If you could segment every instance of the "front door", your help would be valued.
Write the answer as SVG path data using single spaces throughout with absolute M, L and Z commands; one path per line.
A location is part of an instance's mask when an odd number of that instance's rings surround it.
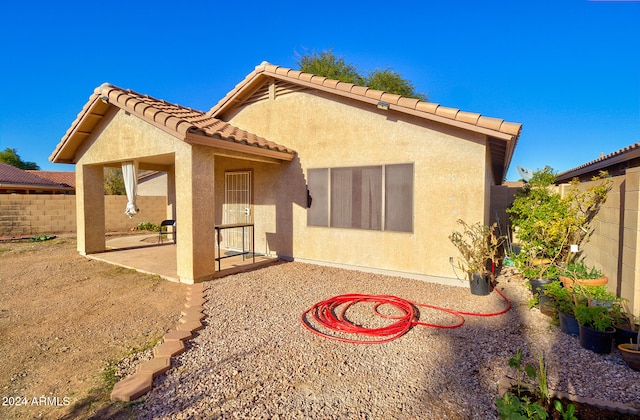
M 225 173 L 225 199 L 224 224 L 253 223 L 253 215 L 251 209 L 251 171 L 234 171 Z M 251 229 L 234 228 L 225 230 L 224 238 L 226 247 L 233 250 L 249 250 L 251 243 Z

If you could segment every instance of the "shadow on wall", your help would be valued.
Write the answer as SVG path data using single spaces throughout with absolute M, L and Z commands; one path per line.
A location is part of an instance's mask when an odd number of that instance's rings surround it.
M 307 185 L 298 155 L 290 162 L 282 165 L 277 173 L 275 182 L 276 210 L 276 232 L 266 232 L 267 243 L 269 248 L 277 253 L 278 257 L 288 260 L 293 260 L 293 244 L 294 204 L 303 209 L 307 209 Z

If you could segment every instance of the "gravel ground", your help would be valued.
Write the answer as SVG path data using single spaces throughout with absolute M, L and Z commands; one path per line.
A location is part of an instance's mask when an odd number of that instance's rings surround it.
M 135 411 L 140 418 L 356 418 L 496 419 L 495 399 L 499 380 L 514 373 L 508 366 L 508 360 L 520 347 L 530 361 L 542 351 L 546 357 L 550 390 L 620 403 L 640 409 L 640 373 L 628 368 L 617 352 L 602 356 L 581 348 L 578 339 L 567 335 L 550 325 L 548 317 L 526 306 L 530 293 L 522 280 L 507 268 L 498 278 L 498 287 L 512 303 L 511 311 L 496 317 L 465 317 L 465 325 L 456 329 L 440 329 L 416 326 L 399 339 L 384 344 L 356 345 L 323 338 L 310 333 L 300 323 L 300 315 L 315 303 L 336 295 L 348 293 L 391 294 L 413 301 L 469 312 L 498 312 L 506 306 L 496 293 L 483 297 L 470 295 L 468 288 L 445 286 L 407 279 L 304 264 L 295 262 L 282 264 L 213 281 L 207 284 L 206 328 L 188 344 L 187 352 L 175 358 L 172 369 L 155 380 L 153 388 Z M 454 323 L 453 316 L 422 308 L 420 321 Z M 348 316 L 366 324 L 363 309 L 356 306 Z

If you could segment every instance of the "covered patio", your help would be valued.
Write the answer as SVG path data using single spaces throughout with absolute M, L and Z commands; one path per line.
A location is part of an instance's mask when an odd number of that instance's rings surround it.
M 78 251 L 83 255 L 158 275 L 168 279 L 191 284 L 250 268 L 247 263 L 254 264 L 254 258 L 230 257 L 217 261 L 216 230 L 221 224 L 254 223 L 254 210 L 252 177 L 248 183 L 243 202 L 230 201 L 226 181 L 228 171 L 251 174 L 257 166 L 264 174 L 273 176 L 281 173 L 280 167 L 294 160 L 295 151 L 230 125 L 203 112 L 173 104 L 106 84 L 97 88 L 52 154 L 50 160 L 56 163 L 72 163 L 76 165 Z M 114 245 L 105 241 L 104 168 L 121 166 L 125 161 L 133 164 L 135 174 L 139 170 L 153 170 L 167 173 L 166 219 L 177 220 L 177 245 L 137 244 Z M 275 225 L 273 211 L 267 219 L 255 220 L 257 229 Z M 260 251 L 267 249 L 266 234 L 261 231 Z M 274 198 L 267 197 L 268 204 L 261 204 L 263 208 L 273 207 Z M 262 258 L 255 255 L 255 265 L 274 258 Z M 256 244 L 252 243 L 247 249 L 254 253 Z M 232 213 L 243 219 L 237 220 L 228 217 Z M 161 220 L 139 220 L 158 224 Z M 273 177 L 260 181 L 273 183 Z M 277 255 L 270 250 L 264 255 Z M 229 210 L 233 205 L 241 210 Z M 230 249 L 239 247 L 229 244 Z M 231 235 L 225 237 L 229 243 Z
M 177 245 L 170 240 L 158 243 L 158 235 L 154 234 L 129 235 L 110 238 L 106 240 L 107 251 L 88 255 L 89 258 L 150 274 L 157 275 L 167 280 L 176 282 L 180 281 L 177 271 Z M 257 254 L 243 256 L 236 254 L 220 260 L 220 270 L 216 264 L 215 278 L 260 268 L 278 261 L 277 257 Z M 231 255 L 232 251 L 222 249 L 223 254 Z

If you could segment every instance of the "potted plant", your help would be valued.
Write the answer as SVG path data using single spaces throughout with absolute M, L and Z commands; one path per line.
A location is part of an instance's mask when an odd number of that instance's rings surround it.
M 635 317 L 629 308 L 627 300 L 622 300 L 620 304 L 621 309 L 621 313 L 614 321 L 614 325 L 616 329 L 616 334 L 615 339 L 617 344 L 638 344 L 638 334 L 640 331 L 640 326 L 638 321 L 638 317 Z
M 458 267 L 465 272 L 470 282 L 470 289 L 472 294 L 477 295 L 488 295 L 492 290 L 492 284 L 495 272 L 495 266 L 498 259 L 499 248 L 504 238 L 496 234 L 497 224 L 489 226 L 478 223 L 470 225 L 462 220 L 457 220 L 458 224 L 462 226 L 462 232 L 454 231 L 449 237 L 450 240 L 460 253 L 460 258 Z
M 510 257 L 528 279 L 535 278 L 548 281 L 558 274 L 554 271 L 580 259 L 580 252 L 573 252 L 576 246 L 580 251 L 592 232 L 591 223 L 596 216 L 612 185 L 611 180 L 606 179 L 607 173 L 602 171 L 597 179 L 601 179 L 601 182 L 587 189 L 580 188 L 578 180 L 573 180 L 563 196 L 554 185 L 556 176 L 552 168 L 546 167 L 533 173 L 533 177 L 517 192 L 511 207 L 507 210 L 520 251 L 517 255 Z M 544 264 L 535 264 L 540 261 Z
M 560 281 L 556 280 L 548 284 L 545 288 L 543 293 L 550 299 L 557 312 L 560 330 L 570 335 L 579 336 L 579 326 L 575 316 L 575 309 L 577 300 L 577 296 L 570 290 L 564 287 Z
M 600 354 L 606 354 L 611 353 L 612 343 L 615 333 L 615 329 L 613 326 L 613 319 L 608 308 L 601 306 L 589 306 L 588 303 L 580 303 L 575 308 L 575 315 L 579 325 L 579 334 L 581 346 L 585 348 Z
M 585 286 L 593 286 L 606 285 L 608 282 L 608 277 L 604 276 L 600 270 L 598 270 L 594 267 L 589 267 L 582 261 L 578 262 L 571 262 L 561 269 L 558 277 L 565 287 L 571 289 L 575 283 Z
M 640 343 L 640 329 L 636 338 L 636 344 L 628 343 L 618 344 L 618 348 L 623 359 L 632 370 L 640 371 Z

